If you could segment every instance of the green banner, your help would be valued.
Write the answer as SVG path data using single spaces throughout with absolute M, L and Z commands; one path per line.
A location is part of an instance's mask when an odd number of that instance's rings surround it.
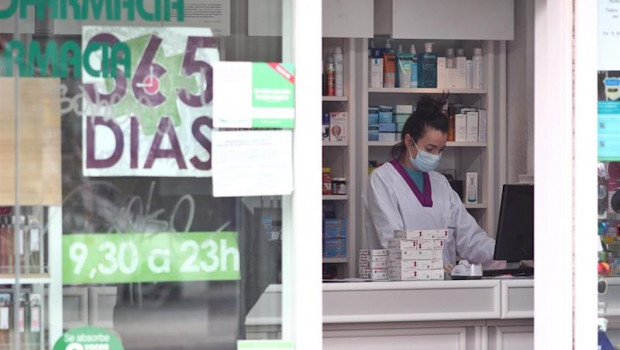
M 116 334 L 108 330 L 90 327 L 70 329 L 54 344 L 53 350 L 123 350 L 124 348 L 121 341 Z
M 63 284 L 103 284 L 153 282 L 226 280 L 236 280 L 240 279 L 239 254 L 236 232 L 202 232 L 200 233 L 162 233 L 152 234 L 148 233 L 98 234 L 71 234 L 63 235 Z

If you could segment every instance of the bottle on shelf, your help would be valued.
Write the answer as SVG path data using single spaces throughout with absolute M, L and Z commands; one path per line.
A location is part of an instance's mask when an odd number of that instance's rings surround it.
M 38 221 L 36 215 L 28 215 L 28 222 L 29 226 L 28 239 L 29 245 L 28 247 L 29 257 L 28 265 L 30 266 L 30 270 L 26 271 L 28 273 L 44 273 L 43 263 L 41 259 L 41 251 L 42 233 L 41 226 Z
M 335 66 L 333 56 L 329 55 L 327 59 L 327 64 L 325 68 L 327 84 L 327 96 L 335 96 Z
M 457 68 L 456 67 L 456 60 L 455 53 L 453 48 L 448 48 L 446 51 L 446 68 L 451 69 Z
M 447 113 L 449 122 L 448 135 L 447 141 L 455 141 L 455 121 L 456 109 L 454 105 L 450 104 L 448 107 Z
M 334 62 L 335 76 L 335 96 L 344 96 L 344 59 L 342 50 L 340 46 L 337 46 L 334 52 L 333 58 Z
M 484 59 L 482 53 L 482 48 L 474 48 L 474 54 L 472 58 L 473 72 L 473 80 L 472 84 L 474 89 L 484 89 Z
M 410 51 L 412 55 L 411 79 L 410 84 L 410 88 L 417 88 L 418 86 L 418 58 L 416 52 L 415 44 L 411 44 Z
M 433 51 L 433 42 L 425 43 L 425 52 L 420 54 L 418 58 L 418 86 L 421 88 L 437 88 L 437 55 Z
M 324 195 L 328 195 L 332 194 L 332 183 L 331 168 L 329 167 L 323 167 L 322 170 L 322 194 Z
M 385 49 L 383 51 L 383 60 L 384 76 L 383 87 L 388 88 L 396 88 L 396 54 L 393 48 L 392 50 L 390 39 L 388 39 L 386 45 Z

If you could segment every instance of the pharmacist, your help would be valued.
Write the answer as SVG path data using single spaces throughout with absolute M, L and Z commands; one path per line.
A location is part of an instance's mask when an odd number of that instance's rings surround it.
M 448 229 L 449 234 L 444 246 L 444 264 L 451 268 L 456 262 L 457 255 L 471 263 L 482 263 L 484 268 L 496 268 L 500 262 L 493 261 L 495 241 L 480 228 L 473 217 L 467 212 L 460 198 L 444 176 L 435 171 L 440 161 L 446 144 L 449 125 L 448 119 L 442 112 L 443 102 L 424 95 L 418 102 L 416 111 L 405 122 L 401 135 L 401 141 L 392 148 L 392 161 L 384 164 L 372 172 L 363 195 L 366 213 L 366 225 L 369 248 L 374 249 L 386 248 L 388 240 L 393 237 L 394 230 L 411 229 Z

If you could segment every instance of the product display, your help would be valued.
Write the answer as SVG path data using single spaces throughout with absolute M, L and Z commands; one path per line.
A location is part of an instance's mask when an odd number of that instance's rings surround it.
M 23 207 L 21 210 L 25 215 L 19 215 L 19 229 L 16 233 L 16 222 L 15 215 L 0 215 L 0 273 L 9 274 L 13 274 L 18 261 L 21 273 L 42 273 L 46 272 L 46 265 L 42 258 L 42 252 L 43 232 L 39 217 L 33 213 L 36 207 Z M 17 250 L 14 249 L 17 242 Z

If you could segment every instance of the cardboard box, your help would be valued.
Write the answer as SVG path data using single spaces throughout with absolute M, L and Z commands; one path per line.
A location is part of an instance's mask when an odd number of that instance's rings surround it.
M 432 259 L 434 260 L 438 259 L 443 261 L 443 249 L 441 250 L 433 250 L 432 253 Z
M 458 142 L 466 142 L 467 140 L 467 115 L 465 114 L 459 113 L 455 115 L 455 141 Z
M 393 118 L 393 122 L 396 123 L 404 124 L 410 116 L 410 114 L 394 114 Z
M 456 57 L 457 66 L 457 70 L 456 87 L 460 89 L 464 89 L 467 88 L 467 62 L 466 57 Z
M 443 269 L 443 260 L 442 258 L 436 259 L 435 258 L 431 260 L 431 270 Z
M 388 142 L 396 142 L 397 140 L 398 133 L 394 132 L 379 132 L 379 141 Z
M 478 140 L 478 113 L 477 111 L 473 111 L 471 112 L 467 112 L 467 130 L 466 141 L 469 142 L 477 142 Z
M 369 87 L 378 88 L 383 88 L 383 58 L 376 58 L 370 58 L 369 61 L 368 71 L 369 81 Z
M 330 136 L 329 141 L 347 141 L 347 135 L 348 131 L 347 124 L 347 112 L 330 112 Z
M 432 250 L 434 247 L 434 240 L 432 239 L 419 239 L 416 246 L 418 250 Z
M 446 57 L 437 57 L 437 88 L 445 88 L 446 86 L 447 75 L 446 64 Z
M 445 240 L 443 239 L 433 239 L 433 249 L 436 250 L 442 250 L 444 246 Z
M 379 141 L 379 125 L 369 125 L 368 130 L 368 137 L 369 141 Z
M 323 258 L 347 258 L 346 249 L 346 239 L 323 239 Z
M 360 256 L 365 256 L 363 255 L 370 256 L 384 256 L 387 258 L 389 251 L 388 249 L 364 249 L 360 250 Z
M 382 105 L 380 106 L 379 107 L 379 124 L 388 123 L 393 123 L 393 107 L 391 106 Z

